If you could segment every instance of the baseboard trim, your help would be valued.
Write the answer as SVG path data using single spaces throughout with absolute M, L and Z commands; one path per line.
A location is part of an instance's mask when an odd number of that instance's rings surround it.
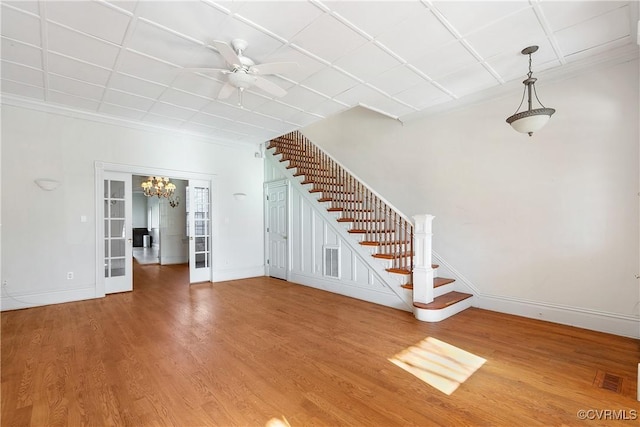
M 408 308 L 405 301 L 401 299 L 398 295 L 386 287 L 380 291 L 350 284 L 343 280 L 330 280 L 304 274 L 289 271 L 288 280 L 294 283 L 334 293 L 353 298 L 385 306 L 405 311 L 412 312 L 411 308 Z
M 265 276 L 265 265 L 261 265 L 257 266 L 243 268 L 217 269 L 212 272 L 212 282 L 228 281 L 249 278 L 254 277 Z
M 27 294 L 8 294 L 3 290 L 0 300 L 0 311 L 15 310 L 62 303 L 91 299 L 96 298 L 96 290 L 93 286 L 84 288 Z
M 634 338 L 640 338 L 640 317 L 587 309 L 583 308 L 543 302 L 518 298 L 487 294 L 483 293 L 467 278 L 449 264 L 440 255 L 433 253 L 434 262 L 446 268 L 456 281 L 455 289 L 462 292 L 472 293 L 474 297 L 473 306 L 479 308 L 567 325 L 607 333 Z
M 640 317 L 624 315 L 575 307 L 540 302 L 515 298 L 480 294 L 476 294 L 474 300 L 474 306 L 479 308 L 536 319 L 612 334 L 640 339 Z

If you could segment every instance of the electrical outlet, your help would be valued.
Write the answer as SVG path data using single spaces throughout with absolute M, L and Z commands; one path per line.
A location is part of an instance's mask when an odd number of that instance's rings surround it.
M 74 277 L 74 273 L 72 272 L 68 272 L 67 274 L 67 278 L 68 280 L 72 280 Z
M 2 286 L 5 287 L 9 284 L 8 283 L 7 280 L 3 280 L 2 282 Z

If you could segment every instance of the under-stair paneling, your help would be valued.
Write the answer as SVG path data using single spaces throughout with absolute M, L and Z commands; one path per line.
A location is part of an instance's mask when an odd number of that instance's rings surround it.
M 288 176 L 291 180 L 289 203 L 290 221 L 290 269 L 288 273 L 288 279 L 293 282 L 399 309 L 411 311 L 410 299 L 403 298 L 404 292 L 398 287 L 395 292 L 381 275 L 385 274 L 383 264 L 369 256 L 360 246 L 356 239 L 346 233 L 345 227 L 326 212 L 326 207 L 308 195 L 308 191 L 295 180 Z M 325 247 L 339 248 L 339 278 L 325 276 L 323 260 Z M 265 176 L 272 178 L 279 177 L 277 163 L 268 155 L 265 162 L 265 171 L 270 170 Z M 363 254 L 370 260 L 369 264 L 365 259 Z

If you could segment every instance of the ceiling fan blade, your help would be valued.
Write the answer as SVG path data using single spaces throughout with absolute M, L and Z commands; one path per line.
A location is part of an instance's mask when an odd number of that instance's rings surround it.
M 249 71 L 253 73 L 261 75 L 280 74 L 285 74 L 300 67 L 297 62 L 275 62 L 271 63 L 258 64 L 250 67 Z
M 231 84 L 227 82 L 223 86 L 218 94 L 217 99 L 225 99 L 232 95 L 233 93 L 237 88 L 235 87 Z
M 279 86 L 272 82 L 262 77 L 256 76 L 255 77 L 254 85 L 259 88 L 275 96 L 280 97 L 284 96 L 287 92 Z
M 214 46 L 229 65 L 236 66 L 241 66 L 242 64 L 241 60 L 231 46 L 224 42 L 220 41 L 212 40 L 213 47 Z
M 190 72 L 211 73 L 218 73 L 227 74 L 231 72 L 230 70 L 226 69 L 213 68 L 199 67 L 193 67 L 191 68 L 183 68 L 179 71 L 184 72 Z

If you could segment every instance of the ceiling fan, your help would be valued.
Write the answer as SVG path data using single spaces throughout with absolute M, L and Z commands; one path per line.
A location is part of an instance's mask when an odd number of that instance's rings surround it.
M 212 45 L 216 48 L 225 61 L 229 65 L 229 69 L 207 68 L 186 68 L 185 71 L 190 71 L 206 73 L 219 73 L 227 75 L 227 80 L 217 95 L 217 99 L 227 99 L 234 91 L 238 91 L 240 98 L 239 104 L 241 104 L 241 97 L 244 90 L 254 86 L 274 96 L 279 97 L 284 96 L 287 92 L 279 86 L 263 77 L 264 75 L 283 74 L 298 67 L 298 64 L 294 62 L 280 62 L 257 64 L 251 59 L 243 55 L 244 50 L 247 48 L 248 44 L 245 40 L 239 39 L 235 39 L 231 41 L 231 45 L 221 41 L 212 41 Z

